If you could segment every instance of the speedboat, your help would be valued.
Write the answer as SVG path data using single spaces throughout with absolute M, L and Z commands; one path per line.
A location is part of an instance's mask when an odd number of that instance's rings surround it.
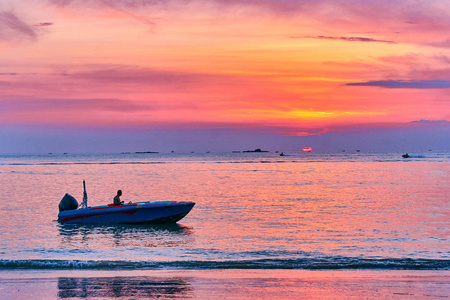
M 162 223 L 177 222 L 186 216 L 191 210 L 195 204 L 194 202 L 164 201 L 131 202 L 124 204 L 116 205 L 112 204 L 89 207 L 87 205 L 87 196 L 83 180 L 84 191 L 83 201 L 80 206 L 74 197 L 68 194 L 63 197 L 59 205 L 58 221 L 62 223 Z
M 162 201 L 149 201 L 147 202 L 140 202 L 117 205 L 110 204 L 101 206 L 97 206 L 60 211 L 58 215 L 58 221 L 62 223 L 158 223 L 177 222 L 186 216 L 191 210 L 195 204 L 194 202 Z

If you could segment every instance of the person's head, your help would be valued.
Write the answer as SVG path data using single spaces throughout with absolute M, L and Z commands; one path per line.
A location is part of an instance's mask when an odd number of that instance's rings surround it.
M 120 190 L 118 190 L 117 193 L 118 196 L 121 196 L 122 195 L 122 191 Z

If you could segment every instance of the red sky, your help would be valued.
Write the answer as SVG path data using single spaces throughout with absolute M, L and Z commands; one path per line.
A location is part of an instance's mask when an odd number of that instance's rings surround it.
M 133 136 L 136 140 L 127 140 L 134 147 L 159 147 L 164 149 L 178 146 L 166 136 L 182 131 L 204 146 L 213 135 L 218 149 L 226 146 L 235 134 L 237 148 L 241 139 L 248 143 L 256 135 L 273 138 L 278 142 L 285 136 L 284 145 L 301 149 L 303 137 L 317 136 L 326 138 L 331 134 L 351 134 L 362 131 L 400 134 L 399 127 L 408 131 L 426 128 L 427 144 L 433 132 L 441 140 L 450 127 L 450 2 L 446 0 L 428 1 L 391 1 L 251 0 L 211 1 L 89 0 L 5 0 L 0 3 L 0 135 L 9 145 L 0 146 L 0 152 L 22 152 L 31 136 L 42 137 L 27 147 L 28 151 L 51 151 L 46 146 L 50 140 L 55 148 L 66 142 L 68 136 L 82 136 L 95 142 L 95 136 L 105 136 L 102 145 L 110 143 L 112 151 L 128 150 L 113 143 L 114 139 Z M 141 144 L 136 141 L 148 136 L 152 140 Z M 228 137 L 218 140 L 217 131 Z

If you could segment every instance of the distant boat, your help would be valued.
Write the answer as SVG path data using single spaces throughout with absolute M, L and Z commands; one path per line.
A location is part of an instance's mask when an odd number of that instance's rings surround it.
M 408 158 L 411 156 L 407 153 L 401 156 L 404 158 Z
M 135 152 L 135 154 L 157 154 L 160 152 L 146 151 L 144 152 Z
M 270 152 L 268 151 L 262 150 L 258 148 L 259 149 L 251 150 L 242 151 L 245 153 L 255 152 L 259 153 L 264 152 Z
M 79 208 L 75 198 L 68 194 L 63 197 L 59 205 L 58 221 L 62 223 L 153 223 L 160 223 L 177 222 L 186 216 L 191 210 L 195 204 L 194 202 L 162 201 L 153 201 L 130 203 L 118 205 L 111 204 L 99 206 L 87 207 L 87 196 L 84 182 L 83 180 L 84 192 L 83 201 Z
M 311 147 L 305 147 L 301 149 L 303 150 L 301 151 L 306 152 L 310 152 L 314 149 Z

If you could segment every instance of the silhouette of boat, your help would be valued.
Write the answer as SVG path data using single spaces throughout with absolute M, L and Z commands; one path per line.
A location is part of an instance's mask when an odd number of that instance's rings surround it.
M 410 157 L 408 153 L 404 154 L 401 156 L 404 158 L 409 158 Z
M 251 150 L 246 150 L 242 152 L 247 153 L 251 153 L 255 152 L 257 153 L 266 152 L 270 152 L 268 151 L 262 150 L 258 148 L 259 149 Z
M 159 154 L 159 152 L 147 151 L 143 151 L 145 152 L 135 152 L 135 154 Z

